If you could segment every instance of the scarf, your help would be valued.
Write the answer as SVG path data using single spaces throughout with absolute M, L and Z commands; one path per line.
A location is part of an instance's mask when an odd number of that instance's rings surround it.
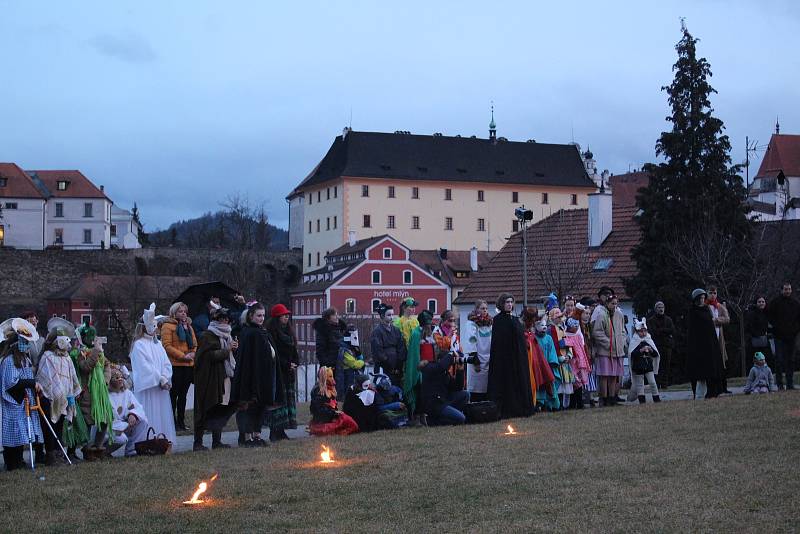
M 275 331 L 277 339 L 275 340 L 286 346 L 295 346 L 295 341 L 289 330 L 288 324 L 287 326 L 280 325 Z
M 207 329 L 216 335 L 220 340 L 221 348 L 225 350 L 230 350 L 231 343 L 232 339 L 231 334 L 232 327 L 228 324 L 223 324 L 216 321 L 211 321 Z
M 194 349 L 194 343 L 192 338 L 191 329 L 184 326 L 183 322 L 178 322 L 177 328 L 176 330 L 179 340 L 186 343 L 189 349 Z
M 479 327 L 492 326 L 493 318 L 488 313 L 481 314 L 479 315 L 474 313 L 469 313 L 468 320 L 473 322 Z
M 441 331 L 444 336 L 450 338 L 452 334 L 452 327 L 449 326 L 448 323 L 442 322 L 439 326 L 440 331 Z

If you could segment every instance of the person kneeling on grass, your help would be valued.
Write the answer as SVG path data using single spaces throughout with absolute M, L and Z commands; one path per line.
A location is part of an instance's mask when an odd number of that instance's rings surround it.
M 754 356 L 754 364 L 749 373 L 744 389 L 745 394 L 755 393 L 756 394 L 769 393 L 778 390 L 773 372 L 766 364 L 764 354 L 760 352 L 756 352 Z
M 398 386 L 392 385 L 390 378 L 384 374 L 373 374 L 373 381 L 375 385 L 375 403 L 378 407 L 379 416 L 378 423 L 380 428 L 391 429 L 399 428 L 408 424 L 408 417 L 406 407 L 403 401 L 402 389 Z
M 148 424 L 144 409 L 128 386 L 123 370 L 119 368 L 112 368 L 109 381 L 109 398 L 114 414 L 112 425 L 114 446 L 110 449 L 115 449 L 124 445 L 125 449 L 124 455 L 127 457 L 136 456 L 135 443 L 147 440 Z
M 435 362 L 421 362 L 422 382 L 422 401 L 429 425 L 457 425 L 466 423 L 466 418 L 463 412 L 463 408 L 469 401 L 470 395 L 468 391 L 460 389 L 459 384 L 454 384 L 454 380 L 449 371 L 456 357 L 453 352 L 440 352 Z
M 309 425 L 309 432 L 315 436 L 339 435 L 347 435 L 359 431 L 357 423 L 348 415 L 342 412 L 338 408 L 336 393 L 336 384 L 332 367 L 320 367 L 318 374 L 318 384 L 312 389 L 310 411 L 312 415 L 312 419 Z

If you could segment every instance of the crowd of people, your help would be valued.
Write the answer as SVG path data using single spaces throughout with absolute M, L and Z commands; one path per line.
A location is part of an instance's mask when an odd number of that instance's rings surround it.
M 619 396 L 625 378 L 630 378 L 628 402 L 660 402 L 659 379 L 662 369 L 669 369 L 677 331 L 662 302 L 655 303 L 652 316 L 633 319 L 630 330 L 612 287 L 602 287 L 596 299 L 549 296 L 543 307 L 526 306 L 518 316 L 513 295 L 499 295 L 494 316 L 487 301 L 477 301 L 460 334 L 456 314 L 446 309 L 437 319 L 427 309 L 417 314 L 414 298 L 403 299 L 396 316 L 393 307 L 384 303 L 376 310 L 380 321 L 369 335 L 371 362 L 365 362 L 356 328 L 342 319 L 335 308 L 329 308 L 312 324 L 316 334 L 317 382 L 311 392 L 309 432 L 314 435 L 340 435 L 409 426 L 453 425 L 491 419 L 529 416 L 537 412 L 617 406 L 626 400 Z M 36 463 L 51 464 L 99 459 L 112 454 L 130 456 L 154 434 L 174 443 L 177 430 L 184 430 L 188 388 L 194 383 L 193 408 L 194 451 L 205 451 L 204 435 L 211 434 L 211 449 L 229 448 L 222 440 L 223 428 L 235 417 L 241 447 L 266 447 L 262 431 L 269 428 L 269 441 L 288 440 L 287 429 L 297 428 L 296 370 L 300 362 L 289 308 L 280 303 L 271 307 L 236 296 L 237 308 L 225 309 L 212 297 L 205 312 L 191 320 L 187 305 L 176 301 L 165 316 L 156 315 L 155 303 L 142 312 L 127 358 L 106 358 L 102 339 L 88 321 L 77 327 L 60 317 L 51 319 L 40 337 L 36 313 L 28 312 L 0 324 L 0 392 L 2 396 L 2 441 L 6 469 L 23 467 L 23 450 L 31 446 Z M 747 394 L 793 389 L 793 358 L 800 329 L 800 306 L 787 282 L 773 302 L 760 297 L 747 315 L 748 346 L 754 359 L 744 390 Z M 724 328 L 731 318 L 715 287 L 693 290 L 686 320 L 686 370 L 696 399 L 711 398 L 727 392 Z

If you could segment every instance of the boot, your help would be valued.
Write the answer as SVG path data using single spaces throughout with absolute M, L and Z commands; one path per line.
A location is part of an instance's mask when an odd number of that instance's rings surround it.
M 644 395 L 638 395 L 638 402 L 641 404 L 645 404 L 646 402 L 646 396 Z
M 34 443 L 33 445 L 35 460 L 35 465 L 46 465 L 46 460 L 47 456 L 43 444 L 39 443 Z
M 217 431 L 212 431 L 212 449 L 223 449 L 230 448 L 230 445 L 221 442 L 221 436 L 222 434 L 221 429 Z
M 583 390 L 582 388 L 580 389 L 574 393 L 574 401 L 573 403 L 576 409 L 584 409 L 584 399 Z
M 274 442 L 284 440 L 288 440 L 289 438 L 284 429 L 274 431 L 270 431 L 269 441 Z
M 653 402 L 656 403 L 661 402 L 660 395 L 653 395 Z
M 206 451 L 209 449 L 203 445 L 204 428 L 200 427 L 201 428 L 195 428 L 194 438 L 193 451 L 199 452 L 200 451 Z

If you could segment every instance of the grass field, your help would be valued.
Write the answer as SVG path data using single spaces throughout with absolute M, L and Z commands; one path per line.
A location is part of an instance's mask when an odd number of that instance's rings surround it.
M 326 531 L 349 532 L 404 531 L 408 532 L 519 531 L 796 531 L 800 526 L 798 467 L 800 427 L 800 392 L 788 392 L 756 397 L 741 396 L 698 402 L 675 402 L 546 415 L 511 421 L 520 435 L 502 436 L 506 422 L 453 428 L 421 428 L 337 438 L 294 441 L 259 450 L 246 449 L 111 461 L 45 470 L 46 481 L 36 480 L 29 471 L 0 474 L 0 529 L 7 532 L 33 528 L 38 532 L 72 531 L 161 532 Z M 210 502 L 192 509 L 181 505 L 201 479 L 207 479 L 214 473 L 220 474 L 208 493 Z M 327 468 L 316 463 L 322 442 L 330 446 L 339 462 Z

